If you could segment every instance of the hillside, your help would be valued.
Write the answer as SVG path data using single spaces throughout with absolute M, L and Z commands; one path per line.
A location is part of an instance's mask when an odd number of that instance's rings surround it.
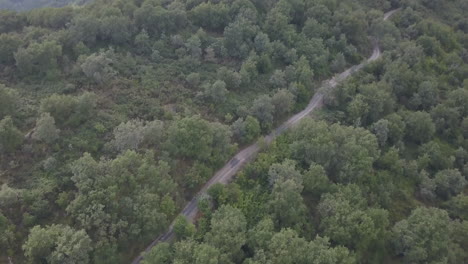
M 15 263 L 128 263 L 175 220 L 173 242 L 157 244 L 141 263 L 147 264 L 168 263 L 273 263 L 468 263 L 467 183 L 468 171 L 468 26 L 466 1 L 273 0 L 169 1 L 145 0 L 98 0 L 83 6 L 35 9 L 28 12 L 0 11 L 0 263 L 11 261 Z M 332 89 L 320 91 L 323 108 L 266 146 L 264 136 L 295 113 L 304 109 L 325 80 L 368 59 L 376 45 L 384 53 Z M 216 184 L 199 198 L 195 225 L 177 215 L 208 180 L 240 150 L 257 141 L 261 152 L 237 174 L 233 184 Z M 392 20 L 383 21 L 383 13 L 400 7 Z
M 86 0 L 0 0 L 0 10 L 2 9 L 20 11 L 26 11 L 38 8 L 53 7 L 62 7 L 68 5 L 80 5 L 90 1 Z

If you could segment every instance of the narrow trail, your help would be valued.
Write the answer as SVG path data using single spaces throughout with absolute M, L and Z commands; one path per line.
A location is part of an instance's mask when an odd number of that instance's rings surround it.
M 217 183 L 225 184 L 229 183 L 240 169 L 246 164 L 253 159 L 260 150 L 260 147 L 256 142 L 240 151 L 221 168 L 202 188 L 197 194 L 185 207 L 180 214 L 186 217 L 189 221 L 194 222 L 195 218 L 198 213 L 197 203 L 198 197 L 206 192 L 211 186 Z M 265 138 L 266 143 L 269 144 L 277 137 L 298 123 L 316 109 L 322 107 L 324 94 L 319 90 L 313 97 L 305 109 L 291 117 L 268 135 Z M 377 43 L 375 43 L 372 55 L 366 60 L 360 64 L 351 67 L 339 74 L 329 80 L 323 82 L 322 88 L 329 89 L 334 87 L 354 73 L 362 68 L 367 64 L 380 58 L 381 56 L 381 50 Z M 153 247 L 159 243 L 171 240 L 174 236 L 173 226 L 173 222 L 167 232 L 157 238 L 137 257 L 132 262 L 132 264 L 140 264 L 144 254 L 149 252 Z M 383 21 L 387 20 L 400 9 L 395 9 L 384 14 Z

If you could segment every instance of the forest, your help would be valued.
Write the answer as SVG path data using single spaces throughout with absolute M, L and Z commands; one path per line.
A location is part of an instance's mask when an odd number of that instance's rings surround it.
M 0 10 L 5 9 L 19 11 L 26 11 L 37 8 L 52 7 L 62 7 L 68 5 L 81 5 L 86 3 L 91 0 L 0 0 Z
M 0 263 L 95 264 L 131 263 L 157 236 L 163 234 L 173 222 L 174 240 L 158 243 L 144 257 L 140 264 L 297 264 L 406 263 L 453 264 L 468 263 L 468 57 L 468 1 L 462 0 L 96 0 L 85 4 L 49 8 L 51 0 L 24 12 L 0 10 Z M 256 141 L 263 149 L 228 185 L 214 184 L 205 194 L 197 197 L 199 213 L 194 224 L 178 213 L 234 154 Z M 266 146 L 263 137 L 293 114 L 303 110 L 316 92 L 324 93 L 323 107 Z M 321 89 L 323 81 L 367 59 L 376 44 L 384 54 L 332 89 Z M 383 13 L 397 9 L 394 16 L 384 22 Z M 0 0 L 0 8 L 18 9 L 7 5 L 10 1 Z

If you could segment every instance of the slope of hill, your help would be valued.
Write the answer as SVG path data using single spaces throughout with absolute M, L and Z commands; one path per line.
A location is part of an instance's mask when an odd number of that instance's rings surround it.
M 36 8 L 53 7 L 62 7 L 68 5 L 80 5 L 89 2 L 86 0 L 0 0 L 0 9 L 3 9 L 19 11 L 26 11 L 31 10 Z
M 466 1 L 390 0 L 175 0 L 97 0 L 80 7 L 42 8 L 24 12 L 0 11 L 0 263 L 65 263 L 129 263 L 157 236 L 163 233 L 174 219 L 175 243 L 160 243 L 144 258 L 145 263 L 233 263 L 237 264 L 292 263 L 466 263 L 467 234 L 468 112 L 468 89 Z M 296 129 L 278 137 L 267 149 L 262 136 L 305 107 L 324 81 L 371 56 L 375 44 L 382 46 L 382 56 L 324 95 L 324 109 L 298 125 Z M 264 148 L 252 163 L 239 172 L 233 184 L 212 186 L 199 200 L 195 226 L 177 215 L 186 203 L 238 149 L 256 142 Z M 389 21 L 382 21 L 384 12 L 400 7 L 400 12 Z

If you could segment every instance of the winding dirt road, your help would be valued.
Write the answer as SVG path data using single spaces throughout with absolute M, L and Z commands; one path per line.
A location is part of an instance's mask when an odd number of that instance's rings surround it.
M 197 203 L 198 197 L 203 194 L 213 185 L 217 183 L 225 184 L 229 183 L 240 169 L 247 163 L 253 159 L 260 149 L 259 145 L 256 143 L 247 147 L 238 153 L 206 183 L 198 193 L 185 207 L 180 214 L 184 216 L 193 223 L 198 212 Z M 274 130 L 264 138 L 268 145 L 277 137 L 298 123 L 316 109 L 322 107 L 324 94 L 319 89 L 304 110 L 291 117 L 280 126 Z M 351 67 L 345 71 L 337 75 L 331 79 L 324 82 L 321 88 L 329 89 L 334 87 L 339 83 L 363 67 L 370 62 L 374 61 L 381 57 L 381 51 L 378 44 L 374 44 L 373 53 L 369 58 L 360 64 Z M 174 223 L 172 223 L 167 232 L 154 240 L 145 250 L 142 254 L 133 260 L 132 264 L 139 264 L 143 258 L 144 254 L 147 253 L 158 243 L 168 241 L 174 237 L 173 227 Z M 383 20 L 386 20 L 400 9 L 396 9 L 384 14 Z

